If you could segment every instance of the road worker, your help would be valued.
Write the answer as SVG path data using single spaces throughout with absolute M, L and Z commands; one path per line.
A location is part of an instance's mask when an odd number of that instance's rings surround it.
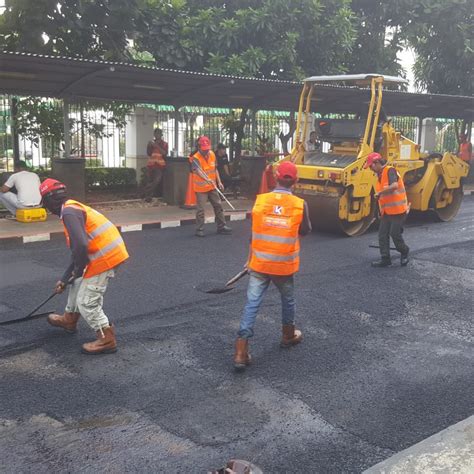
M 406 266 L 409 260 L 408 256 L 409 252 L 409 248 L 405 243 L 402 235 L 403 231 L 403 225 L 409 211 L 407 196 L 402 178 L 393 166 L 389 166 L 379 153 L 369 153 L 366 164 L 363 167 L 369 168 L 377 175 L 376 192 L 375 196 L 378 200 L 380 212 L 379 233 L 379 245 L 381 256 L 381 260 L 372 262 L 372 267 L 386 267 L 391 265 L 390 246 L 390 237 L 392 237 L 395 247 L 401 255 L 401 266 Z
M 223 191 L 224 187 L 220 178 L 216 163 L 216 157 L 214 153 L 211 149 L 211 142 L 209 138 L 205 136 L 201 136 L 197 142 L 198 151 L 191 156 L 190 160 L 193 176 L 193 189 L 196 194 L 197 207 L 196 214 L 196 236 L 204 237 L 204 227 L 205 217 L 204 206 L 208 199 L 214 210 L 218 234 L 231 234 L 232 230 L 225 222 L 224 214 L 220 198 L 216 189 L 218 188 Z
M 467 163 L 470 164 L 472 159 L 472 145 L 466 133 L 460 133 L 459 138 L 458 157 L 460 158 Z
M 312 231 L 307 205 L 304 200 L 293 195 L 291 190 L 297 180 L 297 168 L 293 163 L 286 161 L 279 165 L 276 172 L 277 186 L 272 192 L 258 195 L 252 211 L 252 235 L 247 265 L 250 275 L 247 293 L 247 302 L 242 315 L 235 347 L 234 366 L 236 370 L 243 370 L 251 361 L 248 346 L 248 340 L 252 336 L 258 310 L 262 302 L 263 297 L 271 282 L 275 284 L 281 295 L 282 309 L 282 332 L 281 347 L 290 347 L 302 341 L 302 332 L 295 328 L 294 274 L 299 270 L 299 235 L 304 235 Z
M 44 206 L 55 215 L 59 216 L 63 224 L 67 242 L 72 254 L 71 263 L 60 280 L 56 284 L 55 289 L 56 293 L 62 293 L 70 281 L 68 299 L 64 314 L 52 314 L 47 318 L 50 325 L 64 329 L 67 333 L 74 333 L 81 315 L 95 332 L 98 340 L 82 345 L 82 352 L 93 355 L 116 352 L 117 347 L 114 327 L 110 323 L 102 308 L 104 295 L 110 279 L 114 277 L 116 268 L 130 257 L 118 229 L 105 217 L 95 210 L 77 201 L 68 198 L 65 184 L 56 180 L 48 178 L 39 186 Z

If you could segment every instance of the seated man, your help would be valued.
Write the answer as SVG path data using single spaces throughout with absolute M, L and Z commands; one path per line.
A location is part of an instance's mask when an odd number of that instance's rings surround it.
M 0 189 L 0 203 L 4 205 L 13 216 L 16 216 L 17 209 L 34 208 L 40 206 L 41 200 L 41 196 L 39 192 L 40 179 L 37 174 L 27 170 L 27 164 L 23 161 L 18 161 L 15 165 L 15 172 L 11 175 Z M 17 194 L 11 192 L 12 187 L 16 189 Z

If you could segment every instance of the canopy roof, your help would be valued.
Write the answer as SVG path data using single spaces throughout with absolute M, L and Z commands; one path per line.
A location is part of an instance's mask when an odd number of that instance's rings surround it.
M 169 105 L 180 108 L 184 105 L 231 108 L 250 108 L 264 110 L 297 110 L 302 83 L 298 82 L 248 78 L 183 71 L 122 63 L 12 52 L 0 52 L 0 93 L 52 97 L 64 97 L 101 100 L 116 100 L 130 102 Z M 387 115 L 473 119 L 474 114 L 474 98 L 457 96 L 426 94 L 418 94 L 386 90 L 383 96 L 383 106 Z M 316 84 L 313 96 L 314 111 L 322 113 L 360 113 L 366 111 L 369 98 L 369 90 L 356 87 L 344 87 L 331 84 Z

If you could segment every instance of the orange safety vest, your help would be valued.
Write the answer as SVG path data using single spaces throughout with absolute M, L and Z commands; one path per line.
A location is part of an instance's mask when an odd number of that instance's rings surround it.
M 214 152 L 210 151 L 208 155 L 207 154 L 207 159 L 202 156 L 199 151 L 190 157 L 191 164 L 196 158 L 199 162 L 200 167 L 211 181 L 215 184 L 217 180 L 216 167 L 216 158 Z M 215 189 L 215 187 L 203 178 L 195 171 L 193 169 L 193 188 L 194 192 L 207 192 L 211 191 Z
M 393 190 L 389 193 L 385 193 L 379 196 L 379 206 L 381 215 L 385 214 L 390 215 L 396 215 L 406 213 L 408 210 L 408 201 L 403 181 L 397 171 L 398 180 L 397 182 L 398 186 L 397 189 Z M 376 190 L 378 194 L 384 189 L 389 186 L 388 172 L 392 167 L 387 165 L 383 169 L 381 175 L 376 184 Z
M 153 152 L 151 156 L 148 160 L 147 163 L 147 167 L 153 168 L 156 167 L 161 168 L 165 168 L 166 166 L 166 162 L 164 159 L 162 154 L 158 152 Z
M 459 156 L 463 161 L 470 162 L 472 153 L 471 148 L 471 144 L 470 142 L 466 142 L 464 143 L 460 143 L 459 148 Z
M 88 239 L 88 251 L 89 263 L 86 268 L 83 277 L 89 278 L 114 268 L 127 259 L 129 255 L 122 238 L 118 230 L 115 225 L 99 212 L 75 200 L 67 200 L 64 205 L 64 208 L 69 207 L 75 208 L 85 212 L 86 216 L 85 223 L 86 232 Z M 64 230 L 68 247 L 70 246 L 70 237 L 65 226 Z
M 291 275 L 297 272 L 299 268 L 299 227 L 303 218 L 304 203 L 303 199 L 285 193 L 271 192 L 258 195 L 252 211 L 252 232 L 251 255 L 249 268 L 257 272 L 273 275 Z

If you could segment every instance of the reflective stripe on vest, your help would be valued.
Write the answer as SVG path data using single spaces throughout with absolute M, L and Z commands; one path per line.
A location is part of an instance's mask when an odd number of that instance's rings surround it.
M 207 176 L 212 182 L 216 184 L 217 179 L 216 166 L 216 158 L 214 152 L 210 151 L 209 152 L 207 159 L 202 156 L 199 151 L 190 157 L 191 164 L 196 158 L 199 163 L 200 168 Z M 215 189 L 213 185 L 207 182 L 206 179 L 200 176 L 197 171 L 193 170 L 193 190 L 196 192 L 206 192 L 211 191 Z
M 397 171 L 397 184 L 398 188 L 388 193 L 385 193 L 379 196 L 379 206 L 381 215 L 385 214 L 390 215 L 397 215 L 405 213 L 408 211 L 408 204 L 407 197 L 403 181 Z M 379 194 L 381 191 L 389 186 L 389 177 L 388 179 L 389 170 L 394 168 L 388 165 L 383 168 L 381 177 L 376 184 L 376 190 Z
M 86 268 L 83 277 L 89 278 L 115 267 L 127 259 L 129 256 L 122 238 L 118 230 L 113 223 L 100 213 L 90 207 L 76 201 L 69 200 L 64 204 L 64 208 L 73 208 L 81 210 L 86 214 L 85 221 L 85 229 L 88 240 L 88 253 L 89 263 Z M 66 238 L 69 246 L 69 236 L 66 227 L 64 227 Z
M 299 228 L 303 218 L 304 201 L 296 196 L 284 193 L 273 192 L 258 195 L 252 211 L 252 233 L 251 254 L 249 268 L 257 272 L 273 275 L 290 275 L 296 273 L 299 268 L 299 240 L 298 236 Z

